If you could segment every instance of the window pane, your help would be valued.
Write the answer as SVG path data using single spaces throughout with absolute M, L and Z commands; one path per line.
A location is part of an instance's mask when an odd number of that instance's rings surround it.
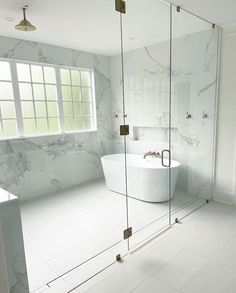
M 31 84 L 23 83 L 19 83 L 19 85 L 20 95 L 21 99 L 32 100 L 32 89 Z
M 91 101 L 92 100 L 91 89 L 89 88 L 82 88 L 82 100 L 85 101 Z
M 83 103 L 83 115 L 88 116 L 86 115 L 91 115 L 92 113 L 92 109 L 91 105 L 92 107 L 91 103 Z
M 86 86 L 90 86 L 91 84 L 90 77 L 90 73 L 86 71 L 81 71 L 81 85 Z
M 64 102 L 63 105 L 64 112 L 64 116 L 73 116 L 73 110 L 72 103 L 70 102 Z
M 74 126 L 73 119 L 72 117 L 65 117 L 64 122 L 64 127 L 65 131 L 70 131 L 74 130 Z
M 4 120 L 2 121 L 3 123 L 3 128 L 4 136 L 9 137 L 16 136 L 17 134 L 17 127 L 16 120 Z
M 43 82 L 43 75 L 42 66 L 32 65 L 31 65 L 32 81 L 35 82 Z
M 49 118 L 49 132 L 55 133 L 59 132 L 59 123 L 58 118 Z
M 82 111 L 81 107 L 82 109 L 81 103 L 77 102 L 75 102 L 73 103 L 74 111 L 74 115 L 77 116 L 81 116 L 82 115 Z
M 75 129 L 78 130 L 83 130 L 84 129 L 83 124 L 83 118 L 75 117 Z
M 58 110 L 57 103 L 55 102 L 49 102 L 47 103 L 48 111 L 48 116 L 51 117 L 57 117 L 58 115 Z
M 28 64 L 17 63 L 19 64 L 17 64 L 17 68 L 18 80 L 21 81 L 25 81 L 29 82 L 31 81 L 30 74 L 30 69 Z
M 44 74 L 45 82 L 48 83 L 56 83 L 55 69 L 51 67 L 44 67 Z
M 56 86 L 52 85 L 46 85 L 46 98 L 50 100 L 56 100 L 57 98 L 57 91 Z
M 46 106 L 45 102 L 35 102 L 36 117 L 47 117 L 46 110 Z
M 33 86 L 34 95 L 34 99 L 37 100 L 44 100 L 45 98 L 44 90 L 44 86 L 43 85 L 35 84 Z
M 80 87 L 72 87 L 72 93 L 74 102 L 75 101 L 80 101 L 81 99 Z
M 7 101 L 5 102 L 1 102 L 1 117 L 4 118 L 15 118 L 16 116 L 15 110 L 15 106 L 14 102 Z
M 80 85 L 80 74 L 78 70 L 71 70 L 71 74 L 72 82 L 73 85 Z
M 65 100 L 72 100 L 71 91 L 71 87 L 69 86 L 62 86 L 62 98 Z
M 41 134 L 46 133 L 48 133 L 48 128 L 47 119 L 45 118 L 40 118 L 42 119 L 38 119 L 36 120 L 37 126 L 37 133 Z
M 35 120 L 33 119 L 23 119 L 24 129 L 24 134 L 27 135 L 31 135 L 36 134 L 36 129 Z
M 8 82 L 0 82 L 0 99 L 13 99 L 13 92 L 12 83 Z
M 84 118 L 84 128 L 87 129 L 91 129 L 92 128 L 92 124 L 93 120 L 91 116 L 90 118 Z
M 11 80 L 11 75 L 10 66 L 9 62 L 1 61 L 0 62 L 0 80 Z
M 60 70 L 61 78 L 61 83 L 64 84 L 70 84 L 70 73 L 69 69 L 62 69 Z
M 23 117 L 32 117 L 30 118 L 34 117 L 34 112 L 33 103 L 31 102 L 23 102 L 21 103 L 22 109 L 22 113 Z

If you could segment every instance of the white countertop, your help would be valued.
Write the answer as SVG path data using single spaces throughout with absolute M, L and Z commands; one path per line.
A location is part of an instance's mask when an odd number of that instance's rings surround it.
M 1 188 L 0 189 L 0 206 L 3 203 L 17 199 L 18 197 L 5 190 Z

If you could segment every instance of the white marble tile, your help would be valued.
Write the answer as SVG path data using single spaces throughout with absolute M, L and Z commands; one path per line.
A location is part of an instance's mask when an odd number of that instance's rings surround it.
M 138 293 L 144 293 L 142 292 L 149 293 L 157 292 L 160 293 L 175 293 L 180 292 L 165 283 L 153 277 L 149 277 L 148 279 L 144 281 L 144 282 L 131 292 Z
M 155 273 L 155 276 L 160 280 L 179 290 L 206 264 L 208 260 L 196 254 L 194 254 L 186 250 L 183 250 L 183 251 L 169 261 L 165 266 Z M 176 245 L 173 242 L 172 245 Z

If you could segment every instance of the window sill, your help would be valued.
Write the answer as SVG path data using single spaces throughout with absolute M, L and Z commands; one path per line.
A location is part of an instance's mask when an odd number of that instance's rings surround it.
M 44 138 L 57 137 L 63 136 L 80 134 L 87 133 L 97 132 L 97 129 L 93 129 L 91 130 L 83 130 L 77 131 L 65 132 L 50 134 L 34 135 L 28 136 L 14 137 L 4 138 L 0 138 L 0 143 L 3 142 L 9 141 L 22 140 Z

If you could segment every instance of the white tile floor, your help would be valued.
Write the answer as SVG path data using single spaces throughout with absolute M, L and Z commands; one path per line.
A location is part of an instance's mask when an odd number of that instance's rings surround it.
M 126 214 L 125 197 L 107 190 L 103 181 L 95 181 L 74 188 L 44 197 L 26 202 L 22 204 L 22 217 L 28 270 L 31 292 L 66 293 L 88 278 L 91 274 L 96 272 L 112 262 L 116 251 L 128 250 L 126 243 L 122 243 L 114 249 L 75 270 L 50 284 L 50 289 L 45 285 L 55 278 L 116 242 L 121 241 L 126 224 Z M 141 292 L 149 290 L 155 290 L 149 292 L 186 292 L 189 280 L 195 278 L 201 270 L 208 266 L 210 258 L 225 267 L 232 273 L 236 269 L 236 265 L 224 249 L 225 245 L 229 245 L 228 250 L 235 254 L 233 248 L 236 243 L 233 226 L 233 208 L 212 203 L 184 219 L 184 224 L 179 224 L 148 245 L 125 258 L 124 263 L 117 263 L 73 292 Z M 130 223 L 134 232 L 160 217 L 160 228 L 168 223 L 168 203 L 158 204 L 146 203 L 129 198 L 129 207 Z M 190 197 L 182 193 L 177 193 L 171 207 L 180 215 L 184 215 L 193 208 Z M 222 230 L 220 234 L 216 227 L 216 217 Z M 228 273 L 228 281 L 230 287 L 234 286 Z M 200 204 L 195 202 L 196 207 Z M 223 219 L 220 222 L 220 215 Z M 217 254 L 222 249 L 221 253 Z

